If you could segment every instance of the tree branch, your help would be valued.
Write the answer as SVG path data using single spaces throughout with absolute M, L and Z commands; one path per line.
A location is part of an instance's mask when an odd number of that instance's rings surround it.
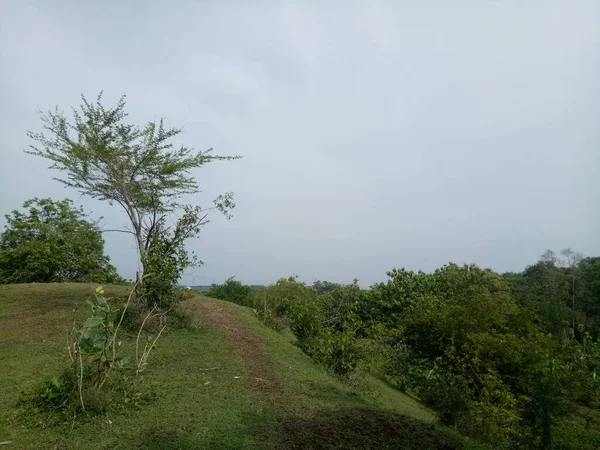
M 131 234 L 135 236 L 135 234 L 134 232 L 130 230 L 114 229 L 107 229 L 105 230 L 98 230 L 102 233 L 107 232 L 118 232 Z

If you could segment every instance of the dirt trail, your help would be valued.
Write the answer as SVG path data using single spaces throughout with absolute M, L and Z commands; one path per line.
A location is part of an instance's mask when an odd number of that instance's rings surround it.
M 232 343 L 233 351 L 243 357 L 247 375 L 247 382 L 251 389 L 265 399 L 269 399 L 280 388 L 273 373 L 271 361 L 264 355 L 264 345 L 262 341 L 252 334 L 250 330 L 236 317 L 234 313 L 226 307 L 214 301 L 204 298 L 198 305 L 202 321 L 208 325 L 218 326 L 225 331 Z

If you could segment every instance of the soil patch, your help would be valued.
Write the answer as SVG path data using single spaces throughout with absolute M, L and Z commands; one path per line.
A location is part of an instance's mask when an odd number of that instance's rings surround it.
M 234 312 L 216 302 L 205 299 L 201 302 L 195 302 L 199 307 L 198 313 L 205 324 L 219 327 L 225 331 L 233 346 L 233 351 L 243 357 L 247 372 L 247 382 L 251 389 L 265 399 L 269 400 L 279 388 L 277 381 L 273 373 L 271 361 L 264 355 L 264 343 L 258 338 L 236 317 Z

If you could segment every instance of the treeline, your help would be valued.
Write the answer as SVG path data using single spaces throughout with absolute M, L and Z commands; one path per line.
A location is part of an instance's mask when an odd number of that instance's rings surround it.
M 231 279 L 222 285 L 213 285 L 208 295 L 251 307 L 266 324 L 278 330 L 289 326 L 303 351 L 338 375 L 346 377 L 370 373 L 382 376 L 402 390 L 411 392 L 437 413 L 440 421 L 494 448 L 545 448 L 600 449 L 600 269 L 600 257 L 585 258 L 567 249 L 560 257 L 549 251 L 535 264 L 518 273 L 499 274 L 473 265 L 448 264 L 429 274 L 395 269 L 387 274 L 389 279 L 366 290 L 359 287 L 356 281 L 344 286 L 320 281 L 309 287 L 292 277 L 281 279 L 266 288 L 257 290 Z

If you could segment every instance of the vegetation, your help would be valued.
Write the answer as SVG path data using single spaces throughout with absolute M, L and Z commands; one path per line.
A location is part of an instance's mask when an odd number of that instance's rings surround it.
M 369 378 L 370 394 L 365 395 L 326 373 L 299 349 L 289 344 L 289 335 L 273 331 L 260 323 L 250 309 L 197 296 L 178 305 L 187 315 L 198 320 L 196 327 L 167 329 L 152 354 L 152 361 L 140 383 L 139 390 L 149 394 L 132 405 L 108 409 L 102 414 L 73 422 L 52 424 L 47 415 L 33 412 L 26 414 L 16 406 L 22 391 L 30 392 L 39 385 L 40 376 L 51 376 L 69 362 L 64 343 L 65 324 L 71 321 L 73 306 L 88 295 L 89 286 L 65 283 L 60 285 L 38 284 L 0 286 L 0 356 L 3 367 L 0 377 L 0 389 L 4 394 L 0 407 L 0 442 L 12 442 L 6 448 L 123 449 L 207 448 L 224 449 L 300 449 L 319 448 L 342 449 L 351 448 L 374 449 L 474 449 L 479 447 L 449 429 L 435 425 L 431 413 L 417 402 L 377 379 Z M 105 296 L 124 299 L 129 289 L 125 287 L 105 286 Z M 124 357 L 131 357 L 131 344 L 135 342 L 135 334 L 124 333 L 123 338 Z M 77 321 L 84 320 L 87 313 L 84 309 L 76 309 Z M 225 317 L 230 318 L 227 323 L 218 322 Z
M 547 251 L 540 261 L 519 274 L 500 274 L 472 265 L 449 264 L 429 274 L 401 269 L 388 272 L 389 281 L 375 285 L 369 290 L 361 290 L 357 283 L 325 289 L 308 287 L 294 278 L 282 279 L 256 294 L 253 306 L 264 323 L 279 331 L 289 328 L 301 349 L 315 360 L 348 381 L 379 372 L 400 390 L 413 394 L 434 410 L 441 423 L 457 428 L 460 432 L 494 448 L 597 448 L 600 444 L 600 434 L 590 425 L 600 417 L 600 346 L 598 340 L 598 298 L 600 282 L 600 258 L 581 258 L 574 252 L 566 249 L 563 262 Z
M 136 389 L 140 379 L 140 375 L 147 367 L 149 357 L 158 340 L 165 330 L 167 324 L 162 324 L 155 337 L 143 331 L 145 324 L 154 317 L 164 315 L 155 308 L 144 317 L 134 339 L 125 339 L 122 326 L 128 308 L 136 291 L 134 286 L 123 305 L 105 296 L 104 288 L 98 287 L 94 292 L 94 296 L 86 301 L 90 307 L 90 314 L 81 326 L 77 326 L 75 320 L 69 334 L 67 347 L 70 364 L 57 375 L 45 380 L 23 404 L 27 406 L 32 406 L 51 423 L 59 423 L 63 421 L 74 422 L 80 417 L 92 414 L 103 414 L 118 405 L 135 404 L 141 395 Z M 126 343 L 130 343 L 132 348 L 126 357 Z
M 232 193 L 222 194 L 215 199 L 211 208 L 181 204 L 177 202 L 183 195 L 199 193 L 199 187 L 195 177 L 189 172 L 215 160 L 231 160 L 239 157 L 212 155 L 211 150 L 197 151 L 185 146 L 175 147 L 172 141 L 183 131 L 179 128 L 166 128 L 162 120 L 149 123 L 143 128 L 127 123 L 125 95 L 113 108 L 104 108 L 101 93 L 94 104 L 83 96 L 80 111 L 74 110 L 72 121 L 57 109 L 41 116 L 46 134 L 29 132 L 29 137 L 36 142 L 28 153 L 45 158 L 52 162 L 51 167 L 67 175 L 56 179 L 64 185 L 79 190 L 82 194 L 121 206 L 127 214 L 131 228 L 120 231 L 132 234 L 135 239 L 144 275 L 142 288 L 148 287 L 145 298 L 150 304 L 165 301 L 159 297 L 166 280 L 176 280 L 183 268 L 199 262 L 188 256 L 183 245 L 184 240 L 196 236 L 207 222 L 208 211 L 215 208 L 230 217 L 229 212 L 234 206 Z M 181 213 L 172 231 L 166 224 L 170 213 Z M 164 273 L 155 269 L 166 266 Z
M 305 283 L 298 282 L 296 277 L 280 278 L 276 283 L 261 290 L 257 293 L 255 303 L 255 308 L 259 317 L 267 324 L 276 330 L 281 330 L 289 324 L 289 318 L 292 308 L 309 307 L 316 296 L 316 293 L 305 285 Z
M 104 242 L 97 224 L 86 219 L 86 215 L 82 209 L 73 207 L 72 201 L 67 199 L 60 201 L 35 198 L 26 201 L 23 205 L 24 212 L 15 211 L 5 216 L 6 220 L 5 230 L 0 236 L 0 283 L 87 281 L 103 283 L 118 283 L 123 281 L 118 275 L 115 268 L 110 264 L 108 256 L 104 255 Z
M 52 415 L 52 420 L 73 420 L 90 412 L 105 414 L 114 403 L 115 393 L 120 390 L 125 403 L 134 403 L 135 386 L 158 339 L 166 329 L 165 317 L 181 299 L 175 289 L 184 268 L 202 263 L 185 249 L 185 241 L 197 235 L 207 222 L 208 209 L 216 209 L 228 216 L 234 205 L 231 192 L 215 198 L 213 208 L 178 204 L 182 195 L 198 193 L 199 187 L 190 171 L 214 160 L 230 160 L 236 157 L 211 156 L 210 150 L 197 152 L 185 146 L 175 149 L 172 140 L 182 129 L 166 129 L 162 122 L 152 122 L 142 129 L 126 122 L 125 97 L 113 108 L 107 109 L 101 104 L 101 93 L 94 104 L 82 96 L 81 112 L 74 110 L 72 123 L 59 110 L 41 116 L 47 134 L 30 132 L 29 136 L 40 146 L 32 145 L 30 153 L 52 161 L 52 168 L 66 173 L 66 177 L 58 180 L 66 186 L 78 189 L 82 194 L 123 206 L 132 227 L 124 230 L 105 230 L 131 233 L 136 241 L 143 273 L 136 276 L 136 282 L 124 304 L 115 304 L 104 296 L 103 288 L 97 288 L 93 299 L 88 301 L 92 313 L 79 328 L 74 324 L 68 340 L 70 365 L 37 389 L 26 404 L 33 405 L 38 412 Z M 121 281 L 102 253 L 103 243 L 97 224 L 85 221 L 83 212 L 73 209 L 69 200 L 61 202 L 35 199 L 25 203 L 25 208 L 33 205 L 28 216 L 15 211 L 12 217 L 7 215 L 8 227 L 0 242 L 0 282 L 88 280 L 102 278 L 106 281 Z M 124 328 L 136 329 L 134 366 L 128 365 L 122 350 Z M 147 337 L 146 332 L 158 322 L 156 338 Z M 171 212 L 177 215 L 173 226 L 168 225 Z
M 321 294 L 335 289 L 336 288 L 341 287 L 341 285 L 336 283 L 331 282 L 327 281 L 317 280 L 313 283 L 312 288 L 319 294 Z
M 84 318 L 77 309 L 67 341 L 68 359 L 47 365 L 55 370 L 42 384 L 35 374 L 43 357 L 17 358 L 39 330 L 34 327 L 42 322 L 52 343 L 60 342 L 52 314 L 59 316 L 74 305 L 44 298 L 43 321 L 27 322 L 32 305 L 41 304 L 38 298 L 21 299 L 23 286 L 8 286 L 0 304 L 0 322 L 8 330 L 22 319 L 18 341 L 0 327 L 0 338 L 6 338 L 8 377 L 0 377 L 0 386 L 14 389 L 16 376 L 34 368 L 34 374 L 20 388 L 26 389 L 17 411 L 0 410 L 8 435 L 25 448 L 43 441 L 56 447 L 155 448 L 468 448 L 595 449 L 600 447 L 600 258 L 587 258 L 567 248 L 558 256 L 550 250 L 521 273 L 500 274 L 472 265 L 448 264 L 430 273 L 393 269 L 388 280 L 363 290 L 356 280 L 346 285 L 317 280 L 310 287 L 293 276 L 257 290 L 231 278 L 221 285 L 213 284 L 207 294 L 237 305 L 196 297 L 183 300 L 175 288 L 185 268 L 202 262 L 186 251 L 185 242 L 200 233 L 211 208 L 228 214 L 234 206 L 231 192 L 217 197 L 212 208 L 177 203 L 183 195 L 198 192 L 199 186 L 190 171 L 214 160 L 234 159 L 171 144 L 181 130 L 164 128 L 162 121 L 140 128 L 126 123 L 124 96 L 114 108 L 105 109 L 99 96 L 96 103 L 84 102 L 71 123 L 58 111 L 41 116 L 48 134 L 29 133 L 39 145 L 29 152 L 48 159 L 67 176 L 59 181 L 91 197 L 119 204 L 127 213 L 131 228 L 123 231 L 134 235 L 143 271 L 126 297 L 108 298 L 100 287 L 89 301 L 90 315 Z M 120 280 L 104 253 L 100 231 L 71 202 L 33 199 L 25 203 L 28 214 L 14 211 L 0 240 L 0 282 Z M 123 424 L 113 437 L 100 422 L 113 426 L 113 418 Z M 157 356 L 146 380 L 141 379 L 151 353 Z M 32 423 L 53 429 L 42 440 Z M 168 313 L 183 326 L 166 330 Z M 160 337 L 168 350 L 156 345 Z M 225 395 L 227 407 L 218 402 Z M 157 419 L 165 428 L 156 430 Z
M 210 289 L 204 292 L 205 295 L 216 299 L 226 300 L 235 303 L 239 305 L 252 307 L 254 306 L 256 294 L 256 289 L 250 286 L 245 285 L 231 277 L 225 281 L 222 285 L 214 284 L 211 285 Z

